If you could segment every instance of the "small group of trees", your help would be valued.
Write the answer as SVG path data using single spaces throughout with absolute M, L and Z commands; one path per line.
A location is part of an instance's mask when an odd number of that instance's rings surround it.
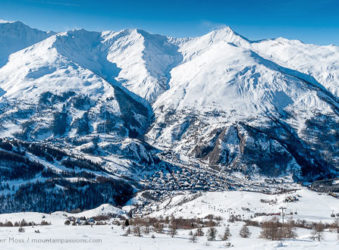
M 280 240 L 286 238 L 294 238 L 297 236 L 294 230 L 293 223 L 288 223 L 284 224 L 277 222 L 279 221 L 275 218 L 274 218 L 269 221 L 264 222 L 261 224 L 262 230 L 259 237 L 272 240 Z
M 146 235 L 153 231 L 159 233 L 163 233 L 165 232 L 173 238 L 178 234 L 178 227 L 177 220 L 171 219 L 167 220 L 168 224 L 168 228 L 164 232 L 164 224 L 157 220 L 153 222 L 153 226 L 149 225 L 152 223 L 144 223 L 144 220 L 139 219 L 135 220 L 135 219 L 130 220 L 127 224 L 126 221 L 123 225 L 124 229 L 127 225 L 127 228 L 122 236 L 129 236 L 132 232 L 136 236 L 141 237 L 143 232 Z M 197 237 L 201 237 L 206 235 L 208 241 L 214 241 L 217 239 L 218 233 L 217 229 L 214 227 L 209 227 L 205 235 L 202 227 L 198 227 L 195 231 L 191 230 L 189 233 L 189 240 L 193 243 L 197 242 Z M 227 241 L 231 236 L 230 227 L 227 225 L 223 234 L 219 236 L 221 241 Z M 241 237 L 246 238 L 250 237 L 250 232 L 247 226 L 245 224 L 241 229 L 239 233 Z M 147 221 L 150 222 L 150 220 Z
M 193 231 L 190 231 L 189 236 L 190 234 L 189 240 L 193 243 L 197 242 L 197 237 L 201 237 L 204 236 L 204 232 L 203 232 L 202 228 L 198 228 L 193 234 Z
M 315 223 L 303 222 L 290 220 L 286 223 L 282 223 L 275 217 L 270 220 L 262 222 L 252 221 L 245 221 L 245 224 L 241 228 L 239 232 L 240 237 L 245 238 L 252 236 L 248 226 L 260 227 L 262 229 L 259 237 L 262 238 L 272 240 L 278 240 L 296 238 L 297 236 L 295 228 L 299 227 L 307 229 L 312 229 L 312 234 L 311 239 L 319 241 L 323 239 L 323 233 L 325 229 L 334 230 L 338 233 L 338 240 L 339 238 L 339 220 L 331 224 Z M 181 219 L 175 219 L 173 217 L 170 219 L 156 219 L 152 218 L 136 219 L 130 219 L 131 227 L 130 229 L 129 225 L 124 235 L 130 235 L 132 229 L 135 236 L 141 236 L 141 232 L 146 235 L 153 231 L 159 233 L 166 233 L 173 238 L 178 234 L 178 229 L 185 229 L 201 223 L 189 221 L 193 224 L 188 225 L 188 220 Z M 214 227 L 206 227 L 206 231 L 204 233 L 202 225 L 194 230 L 189 231 L 189 240 L 193 243 L 197 242 L 198 237 L 206 236 L 208 241 L 215 241 L 218 236 L 218 230 Z M 223 234 L 219 235 L 220 240 L 224 241 L 228 241 L 232 235 L 231 234 L 229 225 L 227 225 Z
M 258 224 L 262 229 L 260 237 L 267 239 L 274 240 L 278 240 L 292 238 L 296 238 L 297 236 L 295 229 L 297 227 L 312 230 L 311 239 L 319 241 L 323 240 L 323 233 L 325 229 L 337 231 L 339 240 L 339 222 L 337 221 L 331 224 L 319 222 L 320 223 L 308 223 L 304 221 L 298 222 L 290 221 L 286 223 L 279 223 L 276 217 L 268 221 Z
M 139 226 L 137 226 L 133 228 L 133 234 L 138 237 L 141 237 L 141 230 Z
M 22 219 L 22 220 L 18 222 L 14 222 L 14 223 L 10 221 L 2 222 L 0 222 L 0 227 L 18 227 L 20 228 L 29 226 L 42 225 L 50 225 L 52 224 L 44 220 L 42 220 L 40 224 L 36 224 L 35 222 L 28 222 L 24 219 Z
M 134 226 L 138 225 L 139 226 L 152 226 L 156 228 L 162 229 L 164 226 L 168 226 L 170 228 L 176 227 L 176 229 L 188 229 L 190 230 L 203 227 L 214 227 L 219 225 L 220 223 L 220 218 L 218 217 L 213 217 L 213 215 L 208 215 L 210 216 L 206 216 L 204 219 L 198 218 L 193 218 L 187 219 L 180 217 L 173 217 L 175 216 L 167 217 L 163 218 L 163 217 L 156 218 L 152 217 L 142 218 L 134 218 L 130 220 L 130 224 Z
M 317 223 L 313 225 L 312 233 L 311 238 L 314 240 L 321 241 L 323 238 L 323 232 L 325 228 L 324 224 L 320 222 L 321 223 Z

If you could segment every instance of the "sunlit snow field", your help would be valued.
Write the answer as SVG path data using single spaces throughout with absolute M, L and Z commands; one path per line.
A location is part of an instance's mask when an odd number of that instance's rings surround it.
M 47 226 L 24 226 L 25 232 L 19 232 L 17 227 L 0 227 L 0 249 L 26 249 L 121 249 L 136 250 L 143 249 L 147 250 L 154 249 L 164 250 L 217 249 L 224 248 L 227 241 L 233 245 L 232 249 L 339 249 L 339 242 L 336 231 L 331 232 L 326 228 L 323 234 L 323 239 L 319 242 L 311 239 L 311 230 L 298 228 L 296 231 L 297 235 L 296 239 L 292 239 L 280 241 L 272 241 L 260 238 L 260 227 L 249 226 L 251 234 L 249 239 L 240 238 L 239 233 L 240 229 L 244 223 L 240 221 L 231 223 L 227 220 L 231 214 L 239 215 L 246 219 L 256 212 L 276 213 L 281 205 L 286 207 L 286 214 L 285 219 L 303 220 L 314 222 L 332 223 L 335 219 L 330 215 L 339 211 L 339 200 L 326 194 L 319 194 L 302 188 L 295 192 L 276 195 L 269 195 L 250 192 L 231 191 L 227 192 L 212 192 L 204 193 L 199 197 L 187 202 L 182 202 L 186 198 L 190 198 L 189 194 L 182 193 L 169 201 L 165 201 L 159 205 L 159 210 L 148 215 L 152 217 L 167 216 L 175 215 L 175 217 L 192 218 L 196 217 L 203 218 L 209 214 L 224 217 L 220 224 L 217 228 L 218 234 L 216 241 L 208 241 L 206 235 L 208 228 L 203 228 L 205 236 L 197 237 L 197 243 L 192 243 L 190 239 L 189 230 L 178 230 L 178 234 L 173 237 L 167 234 L 168 230 L 165 226 L 163 235 L 152 231 L 147 235 L 143 233 L 141 237 L 134 236 L 133 232 L 127 236 L 122 235 L 127 231 L 120 226 L 110 224 L 112 220 L 108 221 L 108 225 L 86 225 L 67 226 L 63 224 L 68 216 L 82 217 L 81 216 L 89 217 L 111 213 L 124 215 L 125 211 L 106 204 L 95 209 L 76 214 L 71 214 L 63 212 L 57 212 L 50 214 L 34 213 L 30 212 L 24 213 L 0 214 L 0 222 L 13 221 L 20 221 L 24 219 L 28 222 L 32 221 L 39 224 L 43 219 L 52 224 Z M 224 232 L 226 225 L 230 225 L 231 237 L 226 241 L 219 240 L 219 236 Z M 299 201 L 284 203 L 285 198 L 292 195 L 299 197 Z M 269 220 L 270 216 L 260 216 L 253 219 L 259 221 Z M 275 204 L 264 203 L 259 200 L 276 200 Z M 250 207 L 250 211 L 245 209 Z M 37 229 L 41 233 L 36 233 Z
M 59 225 L 57 226 L 47 226 L 39 229 L 41 233 L 39 235 L 33 232 L 38 228 L 27 228 L 25 233 L 19 233 L 17 228 L 5 229 L 1 228 L 0 235 L 1 249 L 52 249 L 86 249 L 90 250 L 95 249 L 142 250 L 148 250 L 152 249 L 165 250 L 177 250 L 181 249 L 185 250 L 210 249 L 216 249 L 225 248 L 225 242 L 219 240 L 211 242 L 204 237 L 199 238 L 197 243 L 190 243 L 189 238 L 188 231 L 180 231 L 178 235 L 172 238 L 168 235 L 153 234 L 157 237 L 152 239 L 150 235 L 141 237 L 133 236 L 121 236 L 123 232 L 121 228 L 108 226 L 70 226 L 68 227 Z M 247 239 L 239 238 L 238 233 L 240 227 L 240 223 L 236 223 L 230 227 L 233 235 L 229 241 L 235 246 L 230 249 L 280 249 L 279 242 L 260 239 L 258 239 L 259 232 L 258 228 L 250 227 L 252 234 L 251 238 Z M 291 240 L 283 241 L 284 249 L 339 249 L 339 244 L 334 233 L 324 233 L 325 238 L 324 241 L 319 242 L 308 239 L 309 232 L 298 231 L 299 237 L 295 240 Z M 86 240 L 93 241 L 100 239 L 100 243 L 39 243 L 32 243 L 32 239 L 51 239 L 57 239 Z M 8 237 L 12 237 L 18 241 L 23 239 L 24 243 L 9 243 Z M 1 242 L 3 239 L 7 239 L 6 243 Z

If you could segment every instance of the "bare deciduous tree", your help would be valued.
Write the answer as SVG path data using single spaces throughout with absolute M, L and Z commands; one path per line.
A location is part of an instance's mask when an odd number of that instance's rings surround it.
M 143 231 L 145 235 L 148 235 L 150 232 L 150 227 L 148 226 L 146 226 Z
M 196 234 L 192 234 L 190 237 L 190 241 L 193 243 L 196 243 L 197 242 L 197 238 Z
M 281 236 L 279 232 L 278 222 L 277 218 L 274 218 L 269 221 L 263 222 L 261 226 L 262 226 L 262 230 L 260 236 L 262 238 L 273 240 L 280 240 L 281 238 Z
M 141 231 L 139 226 L 135 226 L 137 227 L 134 227 L 133 232 L 135 236 L 141 237 Z
M 311 239 L 320 241 L 323 239 L 323 235 L 324 227 L 323 223 L 319 222 L 321 223 L 315 223 L 313 226 Z
M 171 225 L 169 232 L 170 236 L 173 238 L 177 233 L 177 229 L 175 225 Z

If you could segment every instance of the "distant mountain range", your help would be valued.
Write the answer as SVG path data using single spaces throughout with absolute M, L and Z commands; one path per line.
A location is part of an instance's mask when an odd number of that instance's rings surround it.
M 339 177 L 339 47 L 313 45 L 282 38 L 258 41 L 250 41 L 226 27 L 195 38 L 175 38 L 152 34 L 138 29 L 118 31 L 92 32 L 84 30 L 74 30 L 62 33 L 46 32 L 33 29 L 22 23 L 0 21 L 0 212 L 25 211 L 49 211 L 92 208 L 104 203 L 123 205 L 140 191 L 160 192 L 161 195 L 178 190 L 205 190 L 246 189 L 259 190 L 252 181 L 268 178 L 290 178 L 294 181 L 308 184 L 326 180 L 331 191 L 339 191 L 338 185 L 330 181 Z

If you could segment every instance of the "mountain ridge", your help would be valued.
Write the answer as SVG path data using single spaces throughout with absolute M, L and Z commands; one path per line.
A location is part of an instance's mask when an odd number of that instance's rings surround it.
M 1 33 L 0 42 L 1 47 L 0 50 L 0 67 L 4 65 L 7 60 L 9 55 L 15 52 L 25 48 L 38 42 L 43 40 L 52 35 L 56 33 L 52 32 L 47 32 L 36 29 L 31 28 L 23 23 L 19 21 L 2 21 L 0 24 L 0 35 Z

